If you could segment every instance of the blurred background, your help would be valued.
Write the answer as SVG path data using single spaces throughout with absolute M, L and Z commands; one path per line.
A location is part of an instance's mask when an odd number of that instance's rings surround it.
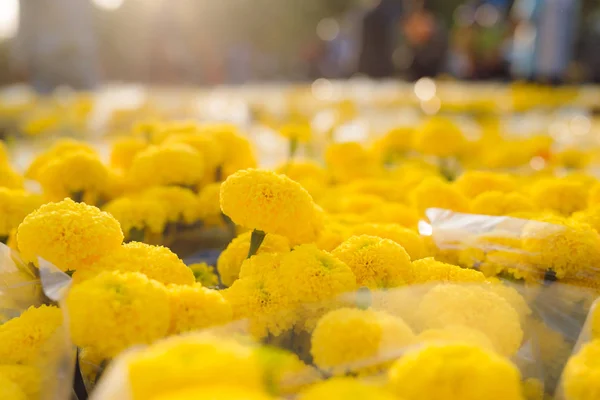
M 63 83 L 78 89 L 91 89 L 104 82 L 132 82 L 159 85 L 212 85 L 269 81 L 303 82 L 319 78 L 340 79 L 361 75 L 378 78 L 418 79 L 425 76 L 452 77 L 464 80 L 527 80 L 548 83 L 600 82 L 600 0 L 244 0 L 0 0 L 0 85 L 22 82 L 31 83 L 39 92 L 49 92 Z

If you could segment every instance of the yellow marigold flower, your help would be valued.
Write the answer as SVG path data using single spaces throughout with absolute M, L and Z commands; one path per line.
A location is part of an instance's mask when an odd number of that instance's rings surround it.
M 326 251 L 333 251 L 337 247 L 344 241 L 351 236 L 351 229 L 346 225 L 329 218 L 325 223 L 324 227 L 319 237 L 315 243 L 317 246 L 319 248 Z
M 276 169 L 277 173 L 286 175 L 291 179 L 299 183 L 310 193 L 313 198 L 320 198 L 326 190 L 329 183 L 329 176 L 325 168 L 313 161 L 292 161 L 283 165 Z
M 335 249 L 332 254 L 347 264 L 355 274 L 358 286 L 365 286 L 372 289 L 383 288 L 391 288 L 411 283 L 414 279 L 414 270 L 408 254 L 403 247 L 390 240 L 366 235 L 351 237 Z
M 429 178 L 424 181 L 415 188 L 411 194 L 411 204 L 423 214 L 429 208 L 440 208 L 447 209 L 459 212 L 469 212 L 469 202 L 468 198 L 452 185 L 435 178 Z
M 465 269 L 455 265 L 445 263 L 438 261 L 433 258 L 426 258 L 418 260 L 412 262 L 413 268 L 414 278 L 411 283 L 418 284 L 423 284 L 432 282 L 481 283 L 485 282 L 486 278 L 481 272 L 470 269 Z
M 165 336 L 169 329 L 171 318 L 167 291 L 163 285 L 138 273 L 123 273 L 114 271 L 103 273 L 72 288 L 66 299 L 66 306 L 69 313 L 70 332 L 74 343 L 81 347 L 91 347 L 106 358 L 113 358 L 120 352 L 135 344 L 148 344 Z
M 197 282 L 206 287 L 217 287 L 219 284 L 219 279 L 213 267 L 206 264 L 207 263 L 202 262 L 202 263 L 193 264 L 189 265 L 189 267 L 193 273 L 195 278 Z
M 20 190 L 8 189 L 0 186 L 0 238 L 7 238 L 19 225 L 27 215 L 43 204 L 42 200 L 40 196 Z
M 256 390 L 250 390 L 246 388 L 226 386 L 224 385 L 209 385 L 211 384 L 180 390 L 176 390 L 172 392 L 149 398 L 149 400 L 241 400 L 272 400 L 272 397 L 262 391 Z
M 319 320 L 312 335 L 311 344 L 311 352 L 314 362 L 321 370 L 337 375 L 343 375 L 350 372 L 369 373 L 374 373 L 386 368 L 395 359 L 399 356 L 405 348 L 413 343 L 415 338 L 413 332 L 404 321 L 387 313 L 379 311 L 342 308 L 328 313 Z
M 3 375 L 0 375 L 0 399 L 13 400 L 26 400 L 28 399 L 24 392 L 16 383 Z
M 523 400 L 520 382 L 520 372 L 510 361 L 488 350 L 472 345 L 457 343 L 449 344 L 430 345 L 410 351 L 397 361 L 390 369 L 388 375 L 391 388 L 398 397 L 408 400 L 423 400 L 446 399 L 477 400 L 483 399 L 496 400 Z
M 353 228 L 352 233 L 354 235 L 370 235 L 392 240 L 403 247 L 410 256 L 413 261 L 425 257 L 426 253 L 425 244 L 422 237 L 413 230 L 404 227 L 397 224 L 361 224 Z
M 297 183 L 285 176 L 270 171 L 253 169 L 239 171 L 232 175 L 222 184 L 220 200 L 222 212 L 231 218 L 233 222 L 243 227 L 280 235 L 288 238 L 291 244 L 297 244 L 313 242 L 317 237 L 322 225 L 322 218 L 309 193 Z
M 325 381 L 314 384 L 300 394 L 297 400 L 320 400 L 324 399 L 333 400 L 346 400 L 350 399 L 373 400 L 392 400 L 397 399 L 393 395 L 376 386 L 358 380 L 354 378 L 344 377 L 337 377 Z
M 220 255 L 217 262 L 217 269 L 221 278 L 222 283 L 226 286 L 231 286 L 234 281 L 238 279 L 242 264 L 247 257 L 250 247 L 251 232 L 247 232 L 240 235 L 231 241 L 227 247 Z M 281 253 L 288 252 L 290 248 L 288 240 L 284 237 L 272 234 L 267 234 L 258 250 L 257 254 L 268 253 Z
M 195 281 L 192 270 L 185 265 L 181 259 L 168 248 L 161 246 L 155 246 L 137 242 L 130 242 L 112 251 L 89 266 L 79 269 L 74 276 L 74 282 L 78 283 L 92 278 L 105 271 L 136 272 L 144 274 L 149 278 L 165 284 L 171 284 L 192 285 Z
M 467 171 L 460 176 L 453 184 L 464 194 L 470 198 L 474 198 L 483 193 L 491 191 L 506 193 L 517 191 L 517 184 L 514 178 L 507 174 L 482 171 Z
M 571 217 L 573 220 L 582 223 L 586 223 L 593 227 L 596 231 L 600 233 L 600 204 L 598 205 L 594 205 L 581 211 L 575 212 Z
M 259 346 L 255 351 L 255 355 L 263 372 L 263 378 L 264 384 L 270 394 L 277 395 L 292 395 L 302 388 L 320 380 L 321 378 L 320 373 L 314 368 L 301 361 L 296 354 L 279 348 L 267 346 Z
M 450 120 L 442 117 L 436 117 L 428 120 L 418 127 L 414 134 L 413 146 L 417 150 L 424 154 L 442 157 L 452 156 L 458 154 L 461 149 L 464 145 L 466 140 L 458 126 Z
M 497 191 L 489 191 L 476 196 L 471 203 L 471 213 L 495 216 L 504 216 L 508 215 L 535 211 L 537 208 L 533 201 L 524 195 L 515 192 L 511 193 L 505 193 Z
M 553 211 L 569 217 L 572 213 L 585 209 L 587 205 L 588 192 L 582 183 L 563 179 L 543 179 L 533 183 L 531 190 L 532 199 L 540 209 Z
M 128 362 L 128 368 L 131 391 L 133 400 L 151 399 L 180 390 L 195 388 L 205 388 L 214 385 L 218 385 L 226 387 L 237 387 L 249 391 L 262 389 L 262 372 L 257 362 L 253 347 L 242 344 L 232 339 L 220 338 L 209 335 L 197 335 L 176 336 L 158 343 L 138 353 L 132 355 Z
M 412 145 L 414 133 L 414 128 L 410 127 L 397 127 L 392 129 L 373 143 L 372 150 L 376 155 L 380 163 L 387 164 L 393 163 L 403 158 L 408 151 L 412 149 Z
M 131 236 L 146 231 L 156 234 L 162 234 L 167 223 L 167 211 L 164 203 L 159 200 L 150 198 L 150 196 L 140 197 L 129 197 L 128 196 L 118 198 L 104 205 L 103 210 L 110 214 L 118 220 L 124 233 L 126 238 L 131 238 Z
M 54 374 L 54 371 L 49 373 L 43 370 L 41 366 L 17 365 L 0 365 L 0 377 L 4 377 L 8 379 L 18 386 L 25 395 L 27 399 L 36 400 L 41 398 L 42 383 L 48 385 Z M 51 391 L 57 389 L 46 387 L 45 391 Z M 5 400 L 14 400 L 10 397 Z M 1 396 L 0 394 L 0 399 L 5 399 Z
M 176 223 L 181 222 L 188 224 L 192 224 L 198 221 L 200 216 L 200 211 L 199 202 L 197 197 L 192 190 L 186 188 L 174 186 L 156 186 L 141 192 L 140 197 L 153 199 L 161 202 L 166 210 L 168 221 Z
M 29 308 L 18 317 L 9 320 L 0 326 L 0 358 L 3 364 L 35 364 L 45 357 L 47 352 L 50 351 L 51 340 L 62 327 L 63 319 L 61 311 L 55 307 L 43 305 L 37 308 L 33 306 Z
M 505 299 L 485 287 L 475 286 L 465 286 L 454 284 L 439 284 L 430 290 L 423 298 L 419 306 L 419 312 L 424 328 L 443 328 L 449 325 L 462 325 L 483 332 L 492 342 L 499 353 L 505 355 L 510 356 L 516 353 L 521 345 L 523 334 L 517 312 Z
M 239 170 L 251 168 L 256 168 L 258 164 L 251 143 L 237 132 L 237 128 L 228 126 L 217 125 L 205 128 L 220 145 L 222 149 L 224 149 L 222 165 L 222 178 L 224 179 Z
M 478 330 L 461 325 L 448 325 L 443 328 L 433 329 L 428 329 L 420 333 L 417 337 L 417 342 L 429 344 L 432 343 L 460 343 L 474 345 L 491 351 L 495 351 L 494 346 L 489 338 L 485 334 Z
M 410 229 L 416 230 L 420 219 L 419 213 L 414 209 L 403 204 L 393 203 L 384 203 L 372 209 L 364 214 L 365 220 L 375 223 L 396 223 L 401 225 Z
M 488 278 L 489 288 L 490 290 L 506 300 L 515 310 L 519 315 L 522 327 L 525 324 L 528 318 L 532 313 L 532 311 L 525 299 L 517 289 L 509 284 L 497 278 Z
M 380 169 L 374 156 L 365 149 L 361 144 L 354 142 L 348 142 L 344 143 L 336 143 L 332 144 L 327 148 L 325 156 L 326 161 L 333 178 L 337 182 L 349 182 L 356 179 L 365 178 L 371 178 L 380 174 Z
M 420 317 L 418 314 L 418 308 L 421 300 L 426 292 L 430 289 L 430 285 L 412 285 L 398 288 L 374 291 L 370 293 L 371 303 L 371 309 L 383 311 L 402 319 L 414 329 L 419 328 L 420 324 Z
M 169 332 L 173 334 L 202 329 L 216 325 L 222 325 L 232 320 L 232 310 L 230 305 L 224 299 L 221 292 L 205 288 L 201 284 L 197 283 L 193 285 L 168 285 L 168 290 L 171 307 L 171 327 Z
M 164 185 L 177 185 L 189 187 L 196 186 L 203 179 L 205 165 L 202 156 L 193 148 L 187 145 L 178 143 L 172 143 L 159 146 L 150 146 L 136 155 L 133 160 L 130 168 L 127 172 L 128 178 L 131 184 L 136 187 L 141 188 Z
M 222 214 L 220 206 L 220 192 L 221 182 L 209 184 L 203 187 L 198 195 L 198 210 L 199 212 L 198 217 L 203 221 L 204 225 L 211 226 L 218 226 L 223 224 Z
M 218 167 L 222 165 L 224 158 L 224 149 L 219 141 L 210 135 L 198 133 L 193 134 L 187 133 L 178 133 L 172 134 L 165 140 L 165 143 L 182 143 L 193 147 L 197 152 L 201 154 L 205 162 L 205 182 L 211 182 L 215 180 L 215 172 Z
M 22 176 L 11 168 L 8 164 L 0 164 L 0 188 L 19 189 L 23 189 L 24 185 L 24 180 Z
M 375 195 L 355 193 L 350 194 L 342 192 L 333 191 L 321 198 L 319 204 L 326 210 L 332 213 L 353 214 L 363 214 L 369 211 L 377 208 L 384 204 L 385 201 L 380 197 Z
M 64 271 L 69 270 L 73 271 L 91 264 L 103 256 L 118 249 L 122 243 L 123 235 L 119 222 L 107 213 L 101 211 L 95 207 L 65 199 L 57 203 L 47 203 L 27 216 L 19 226 L 17 236 L 18 246 L 22 256 L 25 260 L 36 263 L 38 256 L 54 264 Z
M 92 155 L 97 154 L 91 146 L 86 143 L 70 139 L 61 139 L 54 144 L 49 150 L 38 155 L 29 166 L 25 173 L 25 178 L 37 180 L 39 171 L 45 167 L 51 161 L 65 156 L 72 152 L 85 152 Z
M 523 250 L 529 253 L 529 259 L 540 271 L 552 270 L 558 278 L 583 276 L 596 268 L 600 261 L 600 235 L 590 225 L 576 221 L 562 218 L 541 218 L 541 221 L 531 221 L 523 228 L 522 237 L 522 244 Z
M 600 340 L 595 340 L 586 344 L 580 349 L 578 353 L 571 357 L 567 363 L 562 376 L 564 395 L 566 400 L 592 400 L 600 398 L 600 379 L 598 379 L 600 368 L 598 364 L 600 359 Z
M 287 123 L 279 128 L 279 132 L 281 136 L 289 139 L 304 143 L 305 142 L 309 142 L 312 136 L 312 132 L 311 127 L 309 123 Z
M 147 141 L 141 138 L 135 137 L 124 137 L 116 140 L 112 145 L 110 156 L 110 165 L 114 168 L 126 171 L 131 167 L 133 160 L 137 154 L 149 147 Z

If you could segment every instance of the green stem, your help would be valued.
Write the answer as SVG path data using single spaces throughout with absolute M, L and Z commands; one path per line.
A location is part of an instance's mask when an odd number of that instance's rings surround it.
M 290 161 L 293 160 L 298 148 L 298 140 L 294 138 L 292 138 L 291 140 L 290 138 L 289 149 L 289 159 Z
M 266 235 L 266 233 L 262 231 L 254 229 L 251 234 L 250 247 L 247 258 L 249 258 L 255 255 L 260 247 Z

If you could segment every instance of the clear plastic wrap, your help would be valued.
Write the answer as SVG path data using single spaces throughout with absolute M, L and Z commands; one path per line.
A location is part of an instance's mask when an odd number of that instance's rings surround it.
M 75 352 L 70 340 L 65 316 L 52 300 L 52 294 L 56 289 L 51 280 L 45 282 L 38 269 L 22 261 L 18 253 L 3 244 L 0 244 L 0 377 L 4 382 L 9 381 L 12 386 L 11 399 L 24 395 L 26 399 L 37 400 L 56 400 L 69 399 L 72 393 L 72 384 Z M 45 265 L 50 268 L 48 263 L 41 261 L 39 265 Z

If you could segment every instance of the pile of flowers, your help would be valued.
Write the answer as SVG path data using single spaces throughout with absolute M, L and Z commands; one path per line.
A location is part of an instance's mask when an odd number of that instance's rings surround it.
M 470 135 L 458 119 L 448 115 L 426 116 L 422 121 L 357 140 L 339 140 L 340 131 L 360 114 L 354 102 L 328 102 L 335 124 L 325 131 L 312 124 L 322 101 L 305 102 L 298 92 L 283 115 L 258 106 L 254 111 L 255 124 L 278 134 L 283 162 L 266 168 L 258 136 L 233 124 L 182 121 L 155 114 L 106 139 L 101 147 L 84 140 L 61 138 L 34 156 L 22 173 L 10 162 L 16 150 L 10 143 L 0 146 L 0 238 L 2 242 L 0 264 L 0 399 L 44 399 L 53 386 L 71 386 L 70 376 L 56 377 L 56 360 L 75 365 L 93 399 L 171 400 L 198 399 L 469 399 L 528 400 L 559 397 L 569 400 L 600 399 L 600 306 L 593 306 L 600 295 L 600 182 L 593 173 L 600 146 L 565 145 L 544 131 L 520 137 L 503 134 L 499 125 L 501 118 L 484 102 L 477 106 L 478 135 Z M 89 112 L 83 100 L 67 107 L 82 118 Z M 77 349 L 76 354 L 55 343 L 69 338 Z M 26 295 L 22 283 L 31 281 L 43 286 Z M 60 292 L 52 285 L 56 276 L 69 284 Z M 515 95 L 515 108 L 528 109 L 525 99 Z M 203 257 L 206 249 L 218 251 L 216 260 Z M 450 102 L 445 106 L 464 114 L 465 110 Z M 571 99 L 568 91 L 555 94 Z

